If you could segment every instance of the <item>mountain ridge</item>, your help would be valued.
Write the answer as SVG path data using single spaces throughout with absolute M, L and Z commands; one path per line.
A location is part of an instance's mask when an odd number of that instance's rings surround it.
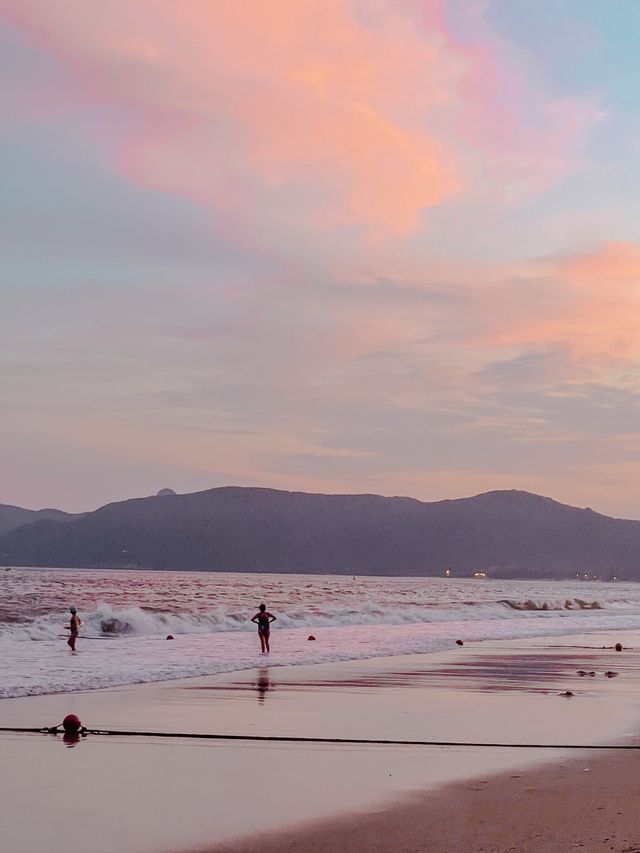
M 522 490 L 495 490 L 468 497 L 431 502 L 400 496 L 321 494 L 255 487 L 226 486 L 181 495 L 164 494 L 109 503 L 90 513 L 40 516 L 35 510 L 25 523 L 0 533 L 0 562 L 13 565 L 243 571 L 313 572 L 343 574 L 438 575 L 448 566 L 461 577 L 482 570 L 496 577 L 569 577 L 586 571 L 606 578 L 617 574 L 640 580 L 640 521 L 617 519 Z
M 37 510 L 31 510 L 9 504 L 0 504 L 0 535 L 40 519 L 49 518 L 62 521 L 73 517 L 73 515 L 57 509 L 51 508 L 44 508 Z

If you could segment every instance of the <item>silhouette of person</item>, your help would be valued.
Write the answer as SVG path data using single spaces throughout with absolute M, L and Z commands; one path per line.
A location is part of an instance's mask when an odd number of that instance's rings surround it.
M 259 604 L 259 612 L 250 620 L 257 624 L 262 653 L 270 653 L 270 624 L 275 621 L 277 617 L 267 611 L 265 604 Z

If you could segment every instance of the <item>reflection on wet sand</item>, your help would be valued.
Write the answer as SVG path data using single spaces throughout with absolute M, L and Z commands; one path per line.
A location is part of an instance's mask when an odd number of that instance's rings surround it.
M 258 674 L 256 682 L 256 688 L 258 696 L 258 700 L 259 704 L 264 704 L 266 696 L 266 693 L 273 689 L 269 675 L 269 669 L 265 668 L 258 669 Z
M 395 667 L 391 658 L 376 671 L 355 665 L 349 672 L 349 663 L 342 666 L 343 677 L 298 677 L 295 668 L 280 672 L 278 684 L 278 693 L 343 691 L 371 693 L 386 689 L 421 688 L 461 689 L 482 693 L 509 692 L 546 694 L 556 692 L 557 684 L 571 683 L 580 676 L 580 692 L 592 692 L 600 681 L 621 675 L 638 679 L 635 659 L 615 657 L 616 671 L 608 669 L 613 659 L 609 649 L 598 651 L 580 647 L 503 647 L 493 649 L 486 643 L 481 651 L 465 651 L 445 663 L 437 658 L 425 659 L 421 667 Z M 198 691 L 210 691 L 231 697 L 234 693 L 257 691 L 259 704 L 264 704 L 267 692 L 274 689 L 273 670 L 265 667 L 258 670 L 251 679 L 234 673 L 231 677 L 218 676 L 214 683 L 189 686 L 183 689 Z M 593 683 L 584 677 L 593 674 Z

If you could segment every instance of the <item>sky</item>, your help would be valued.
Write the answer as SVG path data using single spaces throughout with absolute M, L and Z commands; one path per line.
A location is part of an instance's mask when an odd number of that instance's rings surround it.
M 640 93 L 640 2 L 623 0 L 109 0 L 0 0 L 0 502 L 79 511 L 167 487 L 183 492 L 230 484 L 325 492 L 370 492 L 438 500 L 498 489 L 523 489 L 610 514 L 640 518 Z

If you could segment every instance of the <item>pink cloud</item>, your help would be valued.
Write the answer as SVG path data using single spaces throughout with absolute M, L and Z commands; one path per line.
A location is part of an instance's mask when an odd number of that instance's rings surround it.
M 8 0 L 14 19 L 65 60 L 78 82 L 78 89 L 93 105 L 119 106 L 126 131 L 116 153 L 120 167 L 139 183 L 188 196 L 225 213 L 229 208 L 237 222 L 260 227 L 316 231 L 344 226 L 392 235 L 417 230 L 425 209 L 480 191 L 508 199 L 545 188 L 574 167 L 584 131 L 595 118 L 589 104 L 544 99 L 485 29 L 480 28 L 477 43 L 461 43 L 446 30 L 443 0 L 420 3 L 359 2 L 355 0 L 271 0 L 267 3 L 212 3 L 205 0 L 114 2 L 107 8 L 96 0 Z M 518 80 L 505 100 L 504 80 Z
M 277 197 L 285 188 L 294 196 L 287 201 L 321 227 L 350 224 L 406 230 L 415 227 L 419 212 L 453 194 L 459 186 L 455 166 L 438 137 L 426 127 L 426 119 L 449 85 L 439 69 L 448 58 L 416 36 L 405 16 L 381 8 L 370 27 L 357 18 L 355 3 L 284 0 L 250 6 L 204 2 L 113 4 L 105 17 L 96 3 L 26 1 L 15 6 L 16 17 L 31 27 L 86 78 L 96 101 L 113 101 L 139 112 L 140 131 L 129 139 L 122 153 L 122 164 L 136 180 L 218 205 L 232 175 L 238 194 L 257 184 L 261 196 Z
M 470 0 L 457 8 L 461 35 L 442 25 L 450 51 L 463 56 L 463 68 L 457 88 L 457 108 L 453 113 L 454 134 L 463 143 L 469 176 L 474 172 L 471 191 L 494 203 L 499 200 L 510 203 L 545 190 L 585 164 L 583 145 L 585 133 L 604 116 L 600 107 L 589 99 L 576 97 L 559 97 L 549 94 L 538 85 L 532 70 L 511 44 L 490 28 L 485 15 L 492 0 Z
M 595 286 L 602 285 L 603 289 L 625 282 L 635 285 L 640 284 L 640 246 L 634 243 L 624 242 L 609 242 L 595 250 L 573 255 L 561 260 L 561 269 L 573 280 L 590 283 Z
M 574 358 L 591 364 L 601 372 L 617 362 L 629 362 L 640 358 L 640 247 L 635 244 L 619 242 L 606 244 L 597 249 L 560 257 L 554 257 L 523 266 L 513 276 L 482 295 L 492 305 L 491 316 L 486 311 L 483 322 L 492 330 L 475 341 L 482 347 L 506 347 L 526 349 L 562 344 Z

